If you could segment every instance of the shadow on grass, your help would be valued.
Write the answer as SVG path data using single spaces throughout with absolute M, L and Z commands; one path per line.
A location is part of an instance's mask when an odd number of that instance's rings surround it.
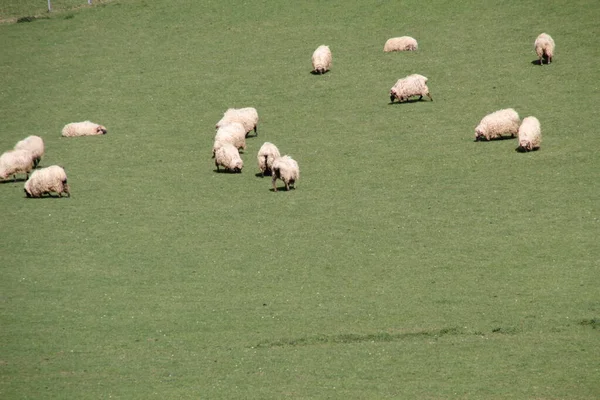
M 324 75 L 330 72 L 329 71 L 328 69 L 327 71 L 326 71 L 322 73 L 314 71 L 310 71 L 310 74 L 313 75 Z
M 272 175 L 271 171 L 268 171 L 264 173 L 264 177 L 263 174 L 259 172 L 255 174 L 255 177 L 263 178 L 266 177 L 272 177 Z
M 17 183 L 22 183 L 27 181 L 27 179 L 25 178 L 18 178 L 15 180 L 4 180 L 0 181 L 0 184 Z
M 542 64 L 539 59 L 536 59 L 530 62 L 532 63 L 530 64 L 535 65 L 541 65 L 546 64 L 544 65 L 548 65 L 550 64 L 547 59 L 544 59 L 544 60 L 543 64 Z
M 70 197 L 66 196 L 59 196 L 58 194 L 54 195 L 50 194 L 46 194 L 48 195 L 43 195 L 39 197 L 27 197 L 26 195 L 23 197 L 29 200 L 33 200 L 50 199 L 60 199 L 58 198 L 66 199 L 70 199 Z
M 400 101 L 389 102 L 388 105 L 392 105 L 409 104 L 424 102 L 431 102 L 433 101 L 429 101 L 424 98 L 422 99 L 409 99 L 405 101 L 399 102 Z
M 531 149 L 533 150 L 528 150 L 519 146 L 514 150 L 517 152 L 521 153 L 534 152 L 539 150 L 540 149 L 539 147 L 535 148 Z
M 285 185 L 284 186 L 278 187 L 277 188 L 277 192 L 287 192 Z M 291 186 L 289 191 L 291 191 L 296 190 L 295 186 Z M 274 192 L 274 189 L 272 188 L 270 189 L 268 189 L 272 192 Z
M 501 136 L 489 140 L 481 139 L 475 139 L 474 142 L 482 142 L 484 143 L 493 142 L 506 140 L 510 140 L 517 139 L 517 137 L 505 136 Z
M 214 169 L 213 171 L 214 173 L 225 174 L 230 174 L 232 175 L 241 174 L 241 171 L 233 171 L 225 169 L 218 169 L 220 170 Z

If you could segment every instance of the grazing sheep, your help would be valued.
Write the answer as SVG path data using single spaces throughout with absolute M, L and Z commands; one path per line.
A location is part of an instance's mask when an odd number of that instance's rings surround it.
M 429 79 L 424 76 L 417 74 L 413 74 L 403 78 L 399 79 L 396 83 L 390 90 L 390 99 L 392 104 L 396 98 L 400 102 L 407 100 L 413 96 L 419 95 L 419 101 L 425 95 L 429 97 L 431 101 L 433 101 L 426 83 Z
M 417 41 L 413 38 L 408 36 L 399 37 L 391 38 L 387 40 L 384 46 L 384 52 L 403 51 L 413 51 L 418 49 L 418 45 Z
M 24 188 L 25 193 L 28 198 L 40 197 L 45 194 L 49 194 L 52 192 L 58 193 L 59 197 L 62 197 L 62 193 L 66 193 L 68 198 L 70 195 L 69 185 L 67 183 L 67 176 L 63 168 L 56 165 L 51 166 L 34 171 L 31 176 L 26 182 Z
M 108 133 L 105 127 L 101 125 L 88 121 L 80 122 L 70 123 L 64 126 L 62 133 L 63 137 L 87 136 L 96 135 L 102 135 Z
M 541 126 L 539 121 L 536 117 L 530 116 L 525 118 L 524 118 L 518 130 L 519 148 L 523 151 L 530 151 L 539 149 L 541 142 Z
M 540 65 L 544 65 L 543 64 L 544 59 L 546 59 L 547 64 L 551 63 L 554 53 L 555 47 L 555 43 L 551 36 L 545 33 L 541 33 L 536 39 L 534 45 L 536 53 L 539 58 Z
M 19 150 L 11 150 L 4 153 L 0 156 L 0 179 L 5 179 L 13 174 L 15 182 L 17 173 L 22 173 L 26 174 L 26 179 L 29 179 L 29 172 L 33 169 L 34 159 L 34 155 L 28 150 L 21 149 Z
M 296 187 L 296 181 L 298 181 L 300 173 L 298 163 L 289 156 L 285 155 L 274 160 L 272 167 L 272 181 L 273 189 L 275 192 L 277 191 L 276 182 L 277 179 L 281 179 L 284 183 L 287 191 L 290 189 L 290 185 L 294 185 L 294 190 Z
M 487 115 L 483 118 L 475 129 L 475 141 L 484 139 L 488 141 L 492 139 L 501 138 L 503 134 L 510 134 L 513 138 L 518 132 L 520 124 L 520 119 L 518 114 L 512 107 L 507 109 L 502 109 Z
M 229 143 L 233 145 L 238 149 L 246 150 L 246 132 L 244 127 L 241 123 L 235 122 L 226 125 L 222 125 L 217 131 L 214 142 L 213 149 L 213 157 L 214 159 L 216 150 L 220 147 L 225 143 Z
M 258 165 L 262 176 L 264 177 L 265 174 L 271 174 L 272 167 L 274 160 L 280 157 L 280 153 L 277 147 L 273 144 L 269 142 L 265 142 L 259 150 L 257 157 Z
M 216 123 L 216 129 L 228 124 L 235 122 L 241 123 L 244 127 L 245 131 L 245 136 L 247 137 L 250 131 L 254 130 L 255 136 L 257 136 L 257 126 L 259 118 L 258 114 L 256 109 L 252 107 L 248 107 L 244 108 L 237 109 L 233 108 L 229 108 L 224 114 L 221 120 Z
M 45 152 L 45 148 L 43 140 L 41 137 L 32 135 L 18 142 L 15 146 L 14 150 L 29 150 L 32 154 L 34 158 L 34 169 L 38 165 L 41 159 Z
M 241 173 L 243 166 L 243 162 L 240 156 L 237 148 L 233 145 L 229 143 L 225 143 L 217 149 L 215 155 L 215 164 L 217 168 L 217 171 L 219 171 L 219 166 L 222 166 L 228 171 Z
M 316 73 L 322 74 L 326 72 L 331 68 L 332 60 L 332 55 L 329 47 L 325 45 L 320 45 L 314 52 L 312 56 L 312 60 L 313 72 Z

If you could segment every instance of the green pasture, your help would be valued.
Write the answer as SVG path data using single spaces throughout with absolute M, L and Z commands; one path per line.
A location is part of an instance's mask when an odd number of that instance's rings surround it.
M 0 399 L 600 399 L 600 46 L 600 3 L 596 0 L 417 1 L 133 0 L 63 2 L 54 13 L 45 13 L 46 1 L 0 1 L 0 153 L 30 134 L 42 136 L 47 146 L 41 166 L 60 165 L 67 171 L 72 198 L 25 199 L 22 179 L 0 183 Z M 214 126 L 228 107 L 256 107 L 259 114 L 258 137 L 249 137 L 242 174 L 217 173 L 211 155 Z M 485 114 L 508 106 L 540 120 L 544 136 L 539 152 L 516 153 L 517 140 L 474 142 L 474 128 Z M 302 173 L 296 190 L 272 192 L 270 178 L 257 176 L 256 152 L 268 140 L 298 161 Z M 396 80 L 413 72 L 427 76 L 433 100 L 389 105 L 389 90 Z M 107 136 L 61 139 L 64 124 L 88 119 L 107 126 Z M 553 64 L 534 65 L 533 41 L 541 31 L 552 35 L 557 45 Z M 333 70 L 321 76 L 311 74 L 311 53 L 323 43 L 333 52 Z M 418 52 L 385 54 L 382 47 L 389 37 L 411 35 L 419 41 Z M 25 16 L 44 16 L 29 22 L 9 22 Z

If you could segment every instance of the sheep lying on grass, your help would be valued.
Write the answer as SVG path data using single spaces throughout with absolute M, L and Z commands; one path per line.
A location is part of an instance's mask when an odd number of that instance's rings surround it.
M 10 176 L 14 176 L 14 181 L 16 181 L 16 175 L 21 173 L 26 174 L 26 179 L 29 179 L 29 173 L 33 168 L 35 156 L 28 150 L 19 149 L 21 150 L 13 150 L 3 153 L 0 157 L 0 179 L 5 179 Z
M 320 45 L 314 52 L 312 56 L 312 60 L 313 72 L 314 73 L 322 74 L 326 72 L 331 68 L 332 60 L 332 55 L 329 47 L 325 45 Z
M 281 179 L 284 183 L 287 191 L 291 190 L 290 189 L 290 185 L 293 185 L 296 189 L 296 183 L 299 179 L 300 173 L 298 163 L 289 156 L 285 155 L 274 160 L 272 167 L 272 181 L 273 191 L 277 192 L 276 181 L 277 179 Z
M 38 165 L 45 152 L 45 148 L 43 140 L 41 137 L 32 135 L 18 142 L 15 146 L 14 150 L 27 150 L 31 152 L 33 157 L 34 169 Z
M 536 53 L 539 59 L 540 65 L 542 65 L 545 58 L 548 65 L 550 62 L 551 64 L 555 49 L 555 43 L 551 36 L 545 33 L 541 33 L 536 39 L 534 45 Z
M 254 130 L 255 136 L 257 136 L 257 126 L 259 118 L 258 114 L 256 109 L 252 107 L 247 107 L 245 108 L 236 109 L 234 108 L 230 108 L 226 111 L 221 119 L 217 123 L 215 127 L 218 129 L 221 127 L 234 122 L 240 123 L 244 126 L 245 132 L 245 136 L 247 137 L 250 131 Z
M 241 173 L 243 166 L 243 162 L 240 156 L 237 148 L 233 145 L 229 143 L 225 143 L 217 149 L 215 155 L 215 164 L 217 168 L 217 171 L 219 171 L 219 166 L 223 166 L 226 171 Z
M 257 157 L 258 165 L 262 176 L 264 177 L 265 174 L 271 174 L 272 167 L 274 160 L 280 157 L 280 153 L 277 147 L 273 144 L 269 142 L 265 142 L 259 150 Z
M 226 143 L 232 144 L 237 149 L 246 149 L 246 132 L 244 127 L 241 123 L 236 122 L 223 125 L 217 130 L 213 146 L 213 158 L 215 157 L 215 153 L 219 147 Z
M 413 51 L 418 49 L 418 45 L 417 41 L 413 38 L 408 36 L 399 37 L 391 38 L 387 40 L 384 46 L 384 52 L 403 51 Z
M 483 140 L 487 140 L 487 141 L 498 138 L 502 138 L 502 134 L 510 134 L 513 138 L 518 132 L 520 124 L 520 119 L 518 114 L 513 108 L 509 108 L 496 111 L 487 115 L 483 118 L 475 129 L 475 141 Z
M 403 78 L 399 79 L 396 83 L 390 90 L 390 101 L 393 103 L 396 98 L 399 102 L 403 102 L 413 96 L 419 95 L 419 101 L 425 95 L 433 101 L 428 89 L 427 84 L 428 78 L 418 74 L 413 74 Z
M 88 121 L 84 121 L 82 122 L 76 122 L 65 125 L 62 131 L 62 136 L 65 137 L 87 136 L 96 135 L 102 135 L 108 133 L 105 127 L 101 125 Z
M 518 134 L 519 146 L 518 150 L 523 151 L 530 151 L 539 149 L 541 142 L 541 126 L 539 121 L 536 117 L 530 116 L 525 118 L 524 118 L 518 130 Z
M 24 188 L 27 197 L 32 198 L 40 197 L 45 194 L 49 194 L 52 192 L 57 192 L 60 198 L 64 192 L 70 198 L 70 191 L 69 186 L 67 183 L 67 176 L 63 168 L 56 165 L 51 166 L 34 171 L 31 176 L 26 182 Z

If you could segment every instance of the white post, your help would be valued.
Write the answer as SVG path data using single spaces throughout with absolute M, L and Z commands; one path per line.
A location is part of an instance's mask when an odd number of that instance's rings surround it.
M 51 4 L 51 0 L 48 0 L 48 12 L 51 12 L 52 11 Z
M 92 0 L 88 0 L 88 4 L 91 5 L 92 4 Z

